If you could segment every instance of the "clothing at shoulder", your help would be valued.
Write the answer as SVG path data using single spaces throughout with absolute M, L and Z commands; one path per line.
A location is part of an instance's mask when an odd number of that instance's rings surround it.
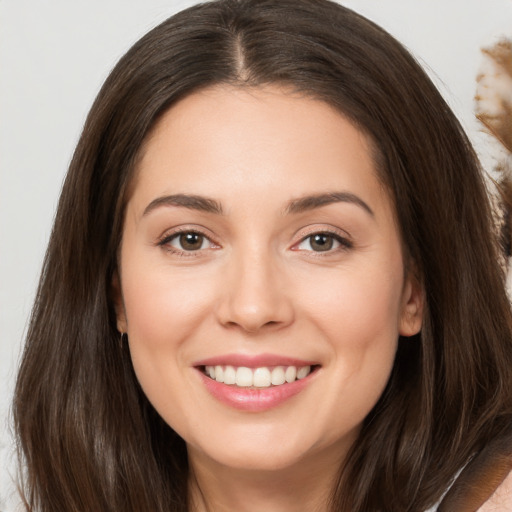
M 512 471 L 483 506 L 479 508 L 477 512 L 512 512 Z M 439 503 L 426 511 L 424 512 L 436 512 Z
M 479 512 L 508 512 L 512 511 L 512 471 L 493 494 L 489 500 L 477 511 Z

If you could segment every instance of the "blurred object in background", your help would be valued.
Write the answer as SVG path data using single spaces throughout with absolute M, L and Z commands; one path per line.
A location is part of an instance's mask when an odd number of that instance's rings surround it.
M 477 77 L 476 106 L 476 115 L 487 131 L 497 143 L 495 165 L 493 172 L 496 182 L 498 194 L 495 200 L 497 221 L 504 258 L 503 263 L 507 273 L 509 295 L 512 297 L 512 133 L 512 39 L 503 39 L 491 47 L 482 49 L 484 61 L 481 71 Z

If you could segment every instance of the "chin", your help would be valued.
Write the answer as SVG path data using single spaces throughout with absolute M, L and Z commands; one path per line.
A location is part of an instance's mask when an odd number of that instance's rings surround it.
M 302 457 L 302 453 L 299 449 L 292 454 L 287 452 L 283 453 L 277 453 L 271 450 L 266 449 L 264 450 L 246 452 L 214 454 L 212 458 L 219 464 L 227 468 L 241 471 L 256 472 L 278 472 L 293 468 L 300 463 Z
M 212 435 L 206 443 L 187 443 L 189 451 L 196 456 L 208 459 L 226 467 L 240 470 L 257 471 L 279 471 L 293 466 L 300 462 L 304 455 L 311 450 L 307 447 L 311 444 L 307 440 L 291 439 L 292 435 L 287 438 L 281 433 L 271 436 L 269 432 L 254 432 L 246 432 L 244 436 L 236 435 L 217 436 Z

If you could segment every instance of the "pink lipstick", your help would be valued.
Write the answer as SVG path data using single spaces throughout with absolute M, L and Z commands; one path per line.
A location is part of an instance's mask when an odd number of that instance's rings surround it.
M 255 355 L 228 354 L 198 361 L 195 366 L 206 389 L 218 400 L 227 405 L 243 411 L 260 412 L 278 406 L 305 389 L 314 379 L 319 366 L 316 362 L 312 361 L 269 354 Z

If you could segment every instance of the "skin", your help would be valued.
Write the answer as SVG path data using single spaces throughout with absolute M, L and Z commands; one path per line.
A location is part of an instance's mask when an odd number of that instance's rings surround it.
M 480 508 L 478 512 L 506 512 L 512 510 L 512 472 L 509 474 L 487 502 Z
M 201 511 L 260 511 L 323 510 L 341 461 L 356 438 L 362 422 L 383 391 L 391 370 L 399 335 L 410 336 L 420 331 L 423 302 L 421 286 L 406 272 L 392 201 L 377 177 L 368 139 L 328 104 L 275 87 L 245 89 L 222 86 L 191 94 L 164 114 L 146 142 L 128 203 L 116 281 L 118 329 L 127 333 L 135 372 L 148 398 L 167 423 L 186 440 L 191 468 L 191 509 Z M 241 411 L 217 400 L 208 392 L 194 363 L 202 359 L 234 353 L 247 355 L 274 354 L 314 361 L 319 366 L 302 391 L 278 406 L 261 412 Z M 157 201 L 173 193 L 209 197 L 222 207 L 222 214 Z M 291 212 L 289 202 L 307 196 L 341 191 L 350 199 Z M 198 250 L 183 250 L 176 229 L 204 234 Z M 324 240 L 333 247 L 321 252 L 310 237 L 316 233 L 329 233 Z

